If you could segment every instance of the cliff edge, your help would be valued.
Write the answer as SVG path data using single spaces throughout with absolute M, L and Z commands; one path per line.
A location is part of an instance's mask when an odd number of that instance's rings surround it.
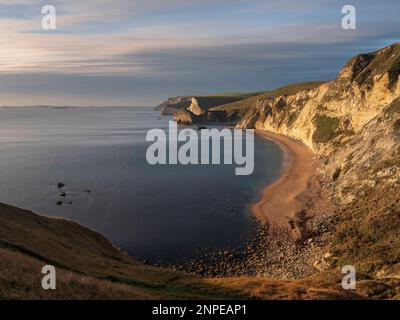
M 309 240 L 324 239 L 326 254 L 314 265 L 321 270 L 333 269 L 347 264 L 354 265 L 358 271 L 366 273 L 378 279 L 393 281 L 400 279 L 400 100 L 400 43 L 396 43 L 371 53 L 358 55 L 345 64 L 334 81 L 296 84 L 236 102 L 210 108 L 204 118 L 214 119 L 213 113 L 218 114 L 218 118 L 227 121 L 233 119 L 237 128 L 251 128 L 268 131 L 299 140 L 308 146 L 315 154 L 321 163 L 318 169 L 322 189 L 329 191 L 333 205 L 333 209 L 306 208 L 311 211 L 319 211 L 322 226 L 317 234 L 311 233 Z

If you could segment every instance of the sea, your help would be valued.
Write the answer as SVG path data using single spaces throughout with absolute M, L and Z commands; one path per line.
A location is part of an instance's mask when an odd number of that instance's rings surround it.
M 146 159 L 146 150 L 153 143 L 146 141 L 146 133 L 155 127 L 167 131 L 171 116 L 162 116 L 151 107 L 79 107 L 73 108 L 33 107 L 0 108 L 0 202 L 20 207 L 42 215 L 64 218 L 75 221 L 105 236 L 115 245 L 137 259 L 163 264 L 175 263 L 194 258 L 198 252 L 205 249 L 220 250 L 244 244 L 251 236 L 257 223 L 251 213 L 251 205 L 260 198 L 263 188 L 278 177 L 282 166 L 283 154 L 277 145 L 255 134 L 255 163 L 254 172 L 247 176 L 235 175 L 236 164 L 206 165 L 150 165 Z M 59 188 L 58 183 L 64 184 L 64 188 Z M 221 129 L 227 126 L 213 126 Z

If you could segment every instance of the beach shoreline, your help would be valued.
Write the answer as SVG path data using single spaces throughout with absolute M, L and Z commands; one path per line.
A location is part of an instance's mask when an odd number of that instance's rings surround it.
M 267 131 L 259 130 L 255 132 L 262 137 L 275 143 L 280 147 L 284 154 L 282 170 L 280 176 L 272 183 L 264 187 L 259 201 L 252 205 L 252 212 L 257 219 L 262 223 L 270 227 L 284 228 L 288 228 L 297 239 L 303 237 L 295 221 L 298 214 L 302 212 L 308 207 L 307 202 L 318 193 L 319 185 L 311 182 L 316 176 L 316 171 L 318 163 L 315 159 L 315 154 L 305 145 L 299 141 L 286 136 L 275 134 Z
M 256 133 L 278 145 L 284 154 L 280 175 L 276 180 L 263 188 L 258 201 L 250 206 L 257 225 L 253 235 L 240 247 L 227 248 L 215 252 L 211 250 L 202 254 L 196 259 L 180 265 L 168 266 L 175 270 L 183 271 L 205 277 L 246 277 L 288 279 L 296 279 L 313 275 L 318 271 L 313 264 L 323 256 L 325 239 L 320 238 L 321 217 L 330 210 L 331 203 L 329 191 L 322 187 L 325 180 L 319 175 L 317 170 L 320 164 L 319 157 L 301 142 L 289 137 L 256 129 Z

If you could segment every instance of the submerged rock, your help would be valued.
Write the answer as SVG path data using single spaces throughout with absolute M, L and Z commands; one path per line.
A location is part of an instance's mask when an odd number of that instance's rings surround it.
M 57 185 L 58 189 L 60 189 L 66 186 L 65 185 L 65 184 L 61 182 L 60 181 Z

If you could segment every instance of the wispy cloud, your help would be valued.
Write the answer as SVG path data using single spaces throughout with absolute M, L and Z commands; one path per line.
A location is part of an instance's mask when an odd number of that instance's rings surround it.
M 69 88 L 70 94 L 83 101 L 82 91 L 55 79 L 61 77 L 68 79 L 83 79 L 90 76 L 90 83 L 98 82 L 98 86 L 80 82 L 86 88 L 85 95 L 93 95 L 93 102 L 98 101 L 98 87 L 118 78 L 131 84 L 133 88 L 127 89 L 125 101 L 144 94 L 144 83 L 153 95 L 140 101 L 152 101 L 159 98 L 167 88 L 172 94 L 187 90 L 194 90 L 198 92 L 215 91 L 218 84 L 221 90 L 260 89 L 284 83 L 312 77 L 317 78 L 332 77 L 344 60 L 360 50 L 372 50 L 399 38 L 398 2 L 389 0 L 378 3 L 371 0 L 354 0 L 358 12 L 359 30 L 342 30 L 340 25 L 342 1 L 282 0 L 278 2 L 257 0 L 206 0 L 202 1 L 186 0 L 155 1 L 125 0 L 56 0 L 52 1 L 57 10 L 57 31 L 43 31 L 40 26 L 41 8 L 47 2 L 40 0 L 0 0 L 0 71 L 3 82 L 8 81 L 0 93 L 8 99 L 16 92 L 31 95 L 41 89 L 28 85 L 34 76 L 41 80 L 41 88 L 51 87 L 55 96 Z M 160 85 L 166 78 L 170 83 L 161 90 Z M 119 90 L 113 92 L 119 91 L 118 98 L 125 95 Z M 54 83 L 50 87 L 49 78 Z

